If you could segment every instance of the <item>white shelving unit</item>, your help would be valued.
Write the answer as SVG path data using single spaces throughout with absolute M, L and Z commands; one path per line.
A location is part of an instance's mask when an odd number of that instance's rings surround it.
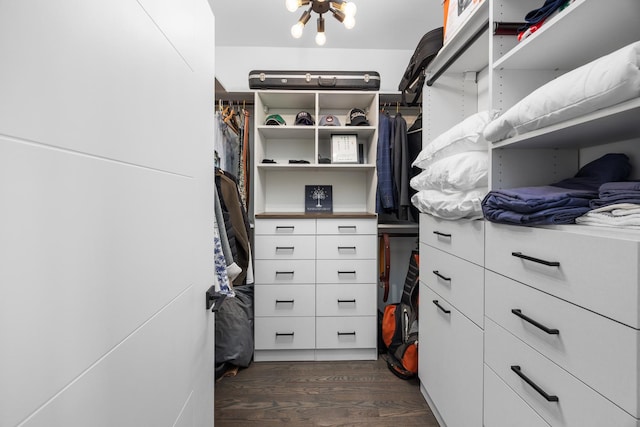
M 534 227 L 521 227 L 482 222 L 482 236 L 471 246 L 482 252 L 482 258 L 462 253 L 453 245 L 461 236 L 479 236 L 477 221 L 437 221 L 425 215 L 421 217 L 420 249 L 433 254 L 421 267 L 421 284 L 430 298 L 421 298 L 420 315 L 434 318 L 421 324 L 420 370 L 421 390 L 441 422 L 449 427 L 534 425 L 539 426 L 640 426 L 640 353 L 640 268 L 639 264 L 640 234 L 637 230 L 573 225 Z M 476 111 L 491 109 L 505 111 L 526 95 L 556 77 L 640 39 L 640 3 L 634 0 L 601 1 L 577 0 L 521 43 L 512 36 L 495 36 L 491 30 L 497 22 L 519 22 L 534 7 L 526 0 L 486 0 L 430 65 L 431 86 L 425 87 L 424 144 Z M 627 153 L 634 167 L 631 179 L 640 179 L 640 127 L 638 123 L 640 99 L 635 99 L 490 145 L 490 189 L 543 185 L 573 176 L 585 164 L 609 152 Z M 447 358 L 446 349 L 454 349 L 466 345 L 460 368 L 433 370 Z M 477 307 L 472 307 L 460 289 L 483 290 L 483 320 L 478 322 Z M 457 53 L 485 22 L 489 22 L 487 33 L 482 35 L 461 56 Z M 513 252 L 559 264 L 550 266 L 516 257 Z M 513 312 L 521 313 L 559 334 L 547 332 Z M 459 277 L 463 268 L 476 270 L 476 275 Z M 447 314 L 430 302 L 432 298 L 451 312 Z M 434 241 L 434 231 L 451 235 Z M 432 271 L 453 279 L 445 284 Z M 464 397 L 451 391 L 466 386 Z M 464 416 L 451 409 L 470 408 Z
M 376 154 L 379 96 L 377 92 L 335 91 L 259 91 L 255 93 L 254 206 L 256 244 L 255 255 L 255 360 L 300 360 L 375 359 L 377 355 L 377 261 L 377 217 L 375 213 L 376 179 Z M 355 135 L 364 152 L 362 163 L 321 163 L 320 159 L 331 159 L 331 135 Z M 330 185 L 332 189 L 332 212 L 311 214 L 305 212 L 305 189 L 306 185 Z M 347 126 L 347 114 L 353 107 L 366 111 L 369 126 Z M 316 123 L 310 126 L 295 125 L 295 117 L 301 110 L 310 113 Z M 320 117 L 329 114 L 337 116 L 341 126 L 319 126 Z M 284 126 L 263 125 L 270 114 L 278 114 L 286 121 Z M 290 160 L 306 162 L 290 164 Z M 274 162 L 263 163 L 264 158 Z

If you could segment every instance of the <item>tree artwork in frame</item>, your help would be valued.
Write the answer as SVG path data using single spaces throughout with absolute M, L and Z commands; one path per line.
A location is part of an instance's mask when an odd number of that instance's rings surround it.
M 305 213 L 332 213 L 332 185 L 305 185 Z

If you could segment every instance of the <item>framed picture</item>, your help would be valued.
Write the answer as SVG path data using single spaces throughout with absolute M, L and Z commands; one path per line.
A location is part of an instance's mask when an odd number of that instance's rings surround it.
M 305 213 L 332 213 L 332 206 L 333 202 L 332 197 L 332 185 L 305 185 Z
M 357 135 L 353 134 L 344 135 L 346 134 L 337 135 L 333 134 L 331 137 L 331 145 L 332 163 L 358 163 L 358 150 Z

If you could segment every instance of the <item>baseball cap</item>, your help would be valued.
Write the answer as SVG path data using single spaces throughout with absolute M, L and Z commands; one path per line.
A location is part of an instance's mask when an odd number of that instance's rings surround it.
M 347 126 L 369 126 L 369 123 L 366 117 L 364 110 L 357 108 L 352 108 L 349 112 L 347 116 Z
M 296 116 L 295 121 L 295 125 L 314 125 L 315 123 L 312 117 L 308 112 L 304 111 L 300 111 Z
M 330 114 L 329 115 L 325 115 L 321 117 L 319 124 L 319 126 L 341 126 L 339 119 L 335 116 Z
M 286 123 L 284 119 L 278 114 L 272 114 L 268 116 L 267 117 L 265 121 L 265 125 L 276 125 L 281 126 L 286 125 Z

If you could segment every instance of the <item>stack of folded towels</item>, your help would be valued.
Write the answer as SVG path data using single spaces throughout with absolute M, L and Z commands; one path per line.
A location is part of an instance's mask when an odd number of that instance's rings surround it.
M 429 142 L 422 150 L 411 165 L 423 169 L 421 173 L 411 179 L 410 186 L 418 192 L 411 197 L 412 204 L 421 212 L 445 219 L 459 219 L 464 218 L 477 219 L 482 217 L 481 201 L 488 192 L 488 144 L 483 135 L 486 125 L 498 115 L 498 111 L 483 111 L 472 115 Z

